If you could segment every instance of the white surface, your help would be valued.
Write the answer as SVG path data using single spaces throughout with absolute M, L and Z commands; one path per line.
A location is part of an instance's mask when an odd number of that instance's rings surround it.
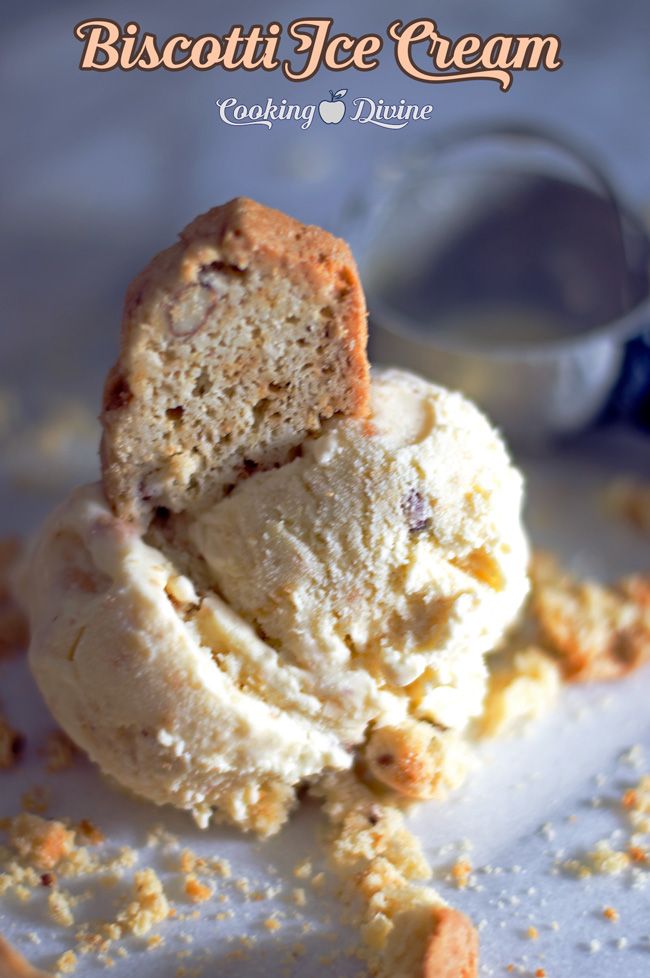
M 423 805 L 411 819 L 438 868 L 439 885 L 444 895 L 481 922 L 483 973 L 500 975 L 511 961 L 531 975 L 542 966 L 550 978 L 607 978 L 618 970 L 628 978 L 641 978 L 650 972 L 650 889 L 631 888 L 631 877 L 596 877 L 583 881 L 551 873 L 557 850 L 576 857 L 603 837 L 625 826 L 614 802 L 625 788 L 637 782 L 640 772 L 619 762 L 621 753 L 635 743 L 645 743 L 650 770 L 650 723 L 647 706 L 650 689 L 650 670 L 645 670 L 616 685 L 565 690 L 559 710 L 538 724 L 526 738 L 486 745 L 486 763 L 448 803 Z M 320 819 L 314 806 L 300 812 L 279 837 L 263 844 L 223 828 L 200 833 L 184 815 L 130 799 L 107 785 L 90 765 L 80 761 L 72 771 L 45 776 L 37 747 L 52 726 L 21 660 L 0 666 L 0 699 L 10 719 L 28 735 L 27 759 L 14 772 L 0 774 L 0 817 L 17 811 L 21 792 L 37 783 L 52 787 L 51 816 L 88 817 L 104 830 L 111 844 L 142 846 L 152 825 L 160 823 L 179 836 L 182 846 L 231 859 L 234 879 L 245 874 L 254 884 L 282 886 L 275 900 L 246 904 L 232 881 L 218 884 L 231 900 L 224 905 L 215 900 L 201 906 L 202 922 L 168 922 L 159 928 L 166 946 L 148 954 L 139 940 L 128 941 L 130 956 L 110 970 L 117 978 L 137 973 L 144 978 L 173 978 L 178 967 L 205 963 L 204 974 L 252 978 L 283 973 L 293 943 L 302 942 L 306 949 L 289 974 L 353 976 L 359 973 L 359 962 L 345 957 L 328 968 L 318 958 L 354 944 L 357 936 L 340 923 L 341 909 L 326 896 L 294 878 L 291 869 L 307 854 L 318 866 L 324 855 L 318 836 Z M 613 475 L 627 470 L 650 476 L 650 445 L 620 432 L 598 434 L 555 455 L 529 463 L 529 522 L 536 542 L 562 550 L 575 568 L 611 577 L 626 571 L 649 568 L 650 541 L 625 526 L 602 518 L 597 494 Z M 53 958 L 72 943 L 70 935 L 48 922 L 43 892 L 24 905 L 3 897 L 0 902 L 0 930 L 8 934 L 42 967 L 52 966 Z M 457 890 L 445 881 L 446 869 L 457 856 L 463 839 L 470 839 L 478 889 Z M 169 855 L 144 849 L 139 864 L 158 866 L 180 914 L 194 909 L 183 901 L 176 873 L 169 873 Z M 244 959 L 228 960 L 243 932 L 258 937 Z M 271 936 L 260 923 L 274 909 L 287 914 L 281 930 Z M 291 889 L 303 884 L 308 892 L 308 906 L 298 913 L 291 901 Z M 103 965 L 84 957 L 76 974 L 83 976 L 104 973 Z M 601 916 L 605 903 L 617 908 L 621 920 L 614 925 Z M 100 913 L 93 902 L 78 906 L 79 921 Z M 225 908 L 234 910 L 233 920 L 217 922 L 209 918 Z M 550 821 L 557 836 L 550 842 L 538 829 Z M 524 936 L 530 923 L 539 929 L 537 942 Z M 29 944 L 25 935 L 35 929 L 42 944 Z M 303 935 L 302 922 L 313 921 L 313 931 Z M 626 937 L 629 947 L 618 951 L 615 941 Z M 502 872 L 482 872 L 485 864 L 501 868 Z M 589 953 L 589 943 L 600 941 L 600 951 Z M 83 880 L 70 889 L 88 889 Z M 189 952 L 189 958 L 177 959 L 177 952 Z M 605 799 L 594 809 L 593 797 Z

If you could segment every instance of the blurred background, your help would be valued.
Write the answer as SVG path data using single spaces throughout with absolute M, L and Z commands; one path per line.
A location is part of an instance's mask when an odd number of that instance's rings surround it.
M 645 0 L 627 0 L 617 5 L 600 0 L 489 0 L 439 0 L 434 9 L 417 2 L 331 2 L 319 4 L 193 1 L 182 5 L 117 0 L 100 4 L 36 1 L 4 6 L 0 73 L 5 115 L 0 161 L 2 188 L 2 327 L 0 333 L 0 448 L 2 464 L 0 531 L 28 526 L 65 487 L 95 475 L 96 420 L 103 376 L 116 354 L 122 298 L 129 279 L 197 213 L 240 193 L 249 196 L 351 237 L 370 287 L 378 235 L 389 246 L 375 262 L 391 262 L 390 222 L 373 230 L 369 215 L 375 202 L 391 202 L 425 139 L 425 174 L 435 175 L 439 162 L 434 140 L 456 127 L 508 126 L 524 122 L 572 141 L 605 174 L 636 226 L 650 220 L 650 61 L 647 44 L 650 10 Z M 517 73 L 507 94 L 489 81 L 429 86 L 408 79 L 396 66 L 387 43 L 379 68 L 369 74 L 321 72 L 307 83 L 291 84 L 278 72 L 79 72 L 82 45 L 73 37 L 73 25 L 90 17 L 109 17 L 122 24 L 131 19 L 163 38 L 175 32 L 221 34 L 235 22 L 247 25 L 310 15 L 333 16 L 336 28 L 355 34 L 384 31 L 391 19 L 434 16 L 443 34 L 552 33 L 561 36 L 563 69 Z M 246 103 L 267 99 L 317 102 L 345 86 L 350 95 L 435 104 L 431 120 L 394 131 L 349 122 L 327 127 L 316 118 L 307 132 L 292 123 L 234 128 L 219 122 L 213 101 L 231 95 Z M 644 283 L 625 307 L 606 310 L 605 319 L 614 320 L 644 306 Z M 626 365 L 622 354 L 604 369 L 608 390 Z M 498 421 L 507 428 L 516 406 L 509 404 Z M 523 230 L 534 241 L 538 229 L 533 215 Z M 643 332 L 643 322 L 635 320 L 622 339 Z M 641 372 L 645 346 L 637 344 L 634 361 Z M 391 356 L 398 360 L 406 347 L 399 338 Z M 560 198 L 554 199 L 558 223 L 565 210 Z M 418 320 L 417 310 L 401 309 L 400 316 Z M 609 270 L 614 259 L 605 254 L 596 257 Z M 590 375 L 591 359 L 576 369 Z M 429 214 L 429 228 L 437 223 L 434 205 Z M 600 274 L 585 279 L 584 294 Z M 589 321 L 578 333 L 603 324 Z M 596 413 L 592 404 L 580 424 Z M 564 389 L 573 385 L 562 373 Z

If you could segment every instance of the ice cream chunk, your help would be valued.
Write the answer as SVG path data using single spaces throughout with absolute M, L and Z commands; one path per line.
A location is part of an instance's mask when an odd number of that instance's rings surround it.
M 98 486 L 77 490 L 47 522 L 32 557 L 24 591 L 33 633 L 29 661 L 55 718 L 107 773 L 138 794 L 191 810 L 205 823 L 214 808 L 237 825 L 266 834 L 278 828 L 291 806 L 297 784 L 329 772 L 349 769 L 358 750 L 386 727 L 390 744 L 427 744 L 439 757 L 448 738 L 454 763 L 443 773 L 424 763 L 422 791 L 413 770 L 392 757 L 387 783 L 407 783 L 410 796 L 430 795 L 452 786 L 459 776 L 456 734 L 480 710 L 485 688 L 484 653 L 494 646 L 519 609 L 526 592 L 527 544 L 520 520 L 522 482 L 501 441 L 477 409 L 465 399 L 403 372 L 385 371 L 374 377 L 372 421 L 334 420 L 302 447 L 302 455 L 280 468 L 255 474 L 208 510 L 186 521 L 182 538 L 189 546 L 180 563 L 173 558 L 179 544 L 159 547 L 112 514 Z M 384 756 L 375 749 L 370 765 L 380 778 Z

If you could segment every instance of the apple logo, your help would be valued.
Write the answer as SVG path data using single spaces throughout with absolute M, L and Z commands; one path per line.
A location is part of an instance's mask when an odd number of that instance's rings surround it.
M 345 104 L 342 100 L 347 93 L 347 89 L 342 89 L 335 92 L 330 90 L 331 100 L 323 99 L 318 106 L 318 110 L 320 117 L 325 124 L 338 124 L 343 118 L 345 114 Z

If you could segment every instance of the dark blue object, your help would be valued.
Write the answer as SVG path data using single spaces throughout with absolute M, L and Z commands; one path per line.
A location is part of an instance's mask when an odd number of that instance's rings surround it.
M 601 422 L 627 422 L 650 432 L 650 329 L 648 331 L 632 340 L 626 346 L 621 373 L 601 418 Z

